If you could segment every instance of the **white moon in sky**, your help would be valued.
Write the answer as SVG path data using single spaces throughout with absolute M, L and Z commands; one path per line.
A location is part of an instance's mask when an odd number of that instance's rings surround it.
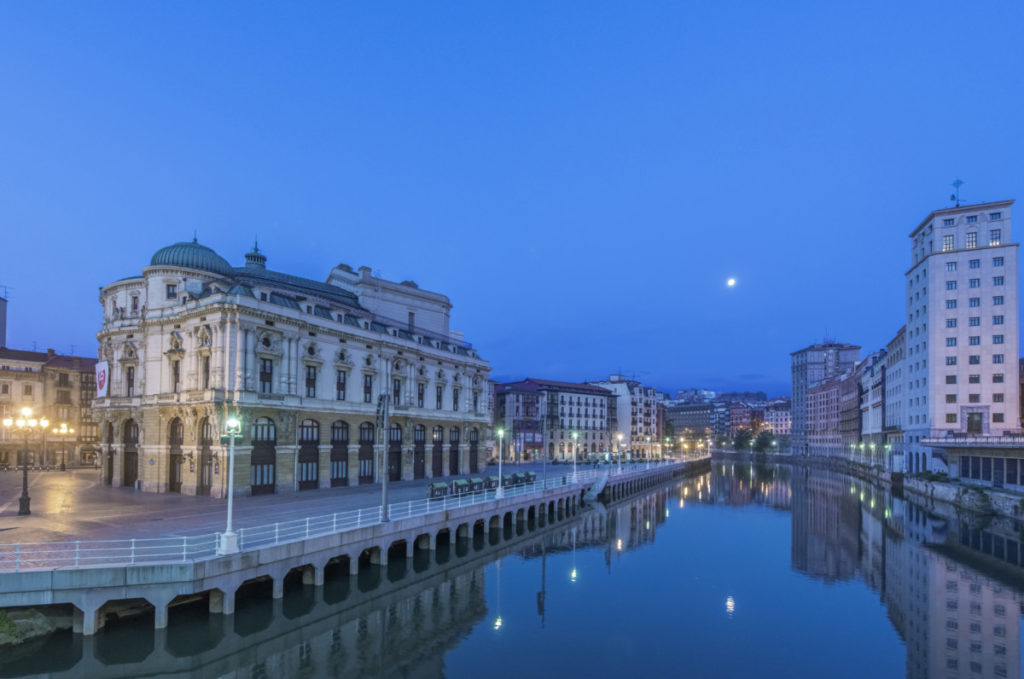
M 730 287 L 734 287 L 736 284 L 736 279 L 734 278 L 729 278 L 727 281 L 727 286 Z

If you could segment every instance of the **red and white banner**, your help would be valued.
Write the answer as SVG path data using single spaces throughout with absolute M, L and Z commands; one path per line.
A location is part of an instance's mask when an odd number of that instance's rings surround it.
M 109 386 L 109 370 L 107 361 L 99 361 L 95 367 L 96 397 L 101 398 L 107 397 Z

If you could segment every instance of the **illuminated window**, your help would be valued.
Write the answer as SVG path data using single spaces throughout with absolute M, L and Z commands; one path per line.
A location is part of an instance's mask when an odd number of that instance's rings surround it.
M 973 249 L 977 247 L 977 232 L 968 232 L 966 235 L 966 249 Z
M 954 249 L 954 236 L 950 234 L 951 235 L 944 235 L 942 243 L 942 251 L 949 251 Z

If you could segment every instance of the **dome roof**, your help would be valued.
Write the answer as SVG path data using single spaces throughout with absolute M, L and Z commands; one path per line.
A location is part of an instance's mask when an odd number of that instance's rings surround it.
M 150 266 L 170 266 L 194 269 L 229 276 L 233 275 L 234 271 L 230 264 L 213 250 L 194 241 L 190 242 L 180 242 L 165 247 L 157 251 L 151 259 Z

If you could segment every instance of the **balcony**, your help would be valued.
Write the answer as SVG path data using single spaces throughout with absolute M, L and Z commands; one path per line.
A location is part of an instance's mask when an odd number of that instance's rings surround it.
M 921 442 L 925 445 L 946 449 L 967 448 L 1024 448 L 1024 433 L 1017 431 L 1007 431 L 1000 435 L 991 435 L 973 434 L 949 431 L 943 436 L 932 436 L 922 437 Z

